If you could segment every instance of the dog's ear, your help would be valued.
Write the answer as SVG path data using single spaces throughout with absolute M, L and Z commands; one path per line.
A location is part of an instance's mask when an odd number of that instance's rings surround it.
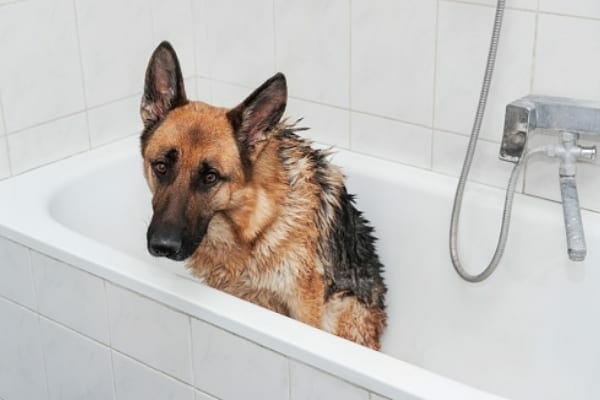
M 187 103 L 182 73 L 177 56 L 173 48 L 169 42 L 163 40 L 154 51 L 151 57 L 146 71 L 144 91 L 140 109 L 141 117 L 146 128 L 150 127 L 165 117 L 168 112 L 174 108 L 183 105 Z
M 239 105 L 228 112 L 227 116 L 231 123 L 235 131 L 237 139 L 242 146 L 247 149 L 253 149 L 258 144 L 265 141 L 269 136 L 270 131 L 278 124 L 285 110 L 287 99 L 287 86 L 285 77 L 282 73 L 278 73 L 265 82 L 258 88 Z

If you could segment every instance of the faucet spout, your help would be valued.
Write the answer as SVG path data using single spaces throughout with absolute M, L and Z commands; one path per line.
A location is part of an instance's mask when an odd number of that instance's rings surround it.
M 572 176 L 560 176 L 560 184 L 563 207 L 563 212 L 566 232 L 568 255 L 572 261 L 584 261 L 587 251 L 578 196 L 575 175 Z
M 577 142 L 579 136 L 577 133 L 562 131 L 562 145 L 556 146 L 552 152 L 556 156 L 560 158 L 559 176 L 564 218 L 567 240 L 568 256 L 573 261 L 584 261 L 587 252 L 576 182 L 576 166 L 578 160 L 586 159 L 591 160 L 595 158 L 596 152 L 596 148 L 579 146 Z

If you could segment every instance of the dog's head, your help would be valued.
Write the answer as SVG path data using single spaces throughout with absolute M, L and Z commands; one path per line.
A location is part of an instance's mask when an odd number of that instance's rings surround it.
M 181 69 L 175 52 L 169 43 L 163 41 L 152 54 L 146 73 L 144 92 L 141 105 L 141 115 L 144 125 L 141 141 L 145 175 L 153 195 L 152 203 L 154 212 L 147 234 L 148 251 L 155 256 L 163 256 L 176 260 L 184 260 L 193 254 L 202 241 L 211 220 L 218 213 L 225 212 L 239 206 L 233 194 L 244 188 L 252 178 L 253 164 L 270 137 L 269 133 L 278 125 L 286 106 L 287 92 L 285 77 L 280 72 L 265 82 L 240 104 L 232 109 L 219 108 L 200 102 L 192 102 L 187 99 Z

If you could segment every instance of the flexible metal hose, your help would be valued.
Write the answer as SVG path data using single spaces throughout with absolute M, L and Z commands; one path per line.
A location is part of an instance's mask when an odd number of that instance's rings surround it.
M 504 252 L 508 235 L 512 205 L 515 188 L 522 160 L 514 166 L 508 185 L 502 219 L 501 229 L 496 249 L 492 259 L 487 267 L 479 274 L 473 275 L 465 271 L 460 261 L 457 242 L 459 221 L 464 191 L 472 163 L 487 103 L 490 87 L 495 66 L 497 50 L 500 36 L 505 6 L 505 0 L 498 0 L 496 9 L 495 18 L 485 73 L 476 114 L 465 158 L 459 180 L 453 204 L 450 232 L 450 253 L 453 265 L 458 274 L 465 280 L 471 282 L 479 282 L 484 280 L 492 274 L 499 263 Z

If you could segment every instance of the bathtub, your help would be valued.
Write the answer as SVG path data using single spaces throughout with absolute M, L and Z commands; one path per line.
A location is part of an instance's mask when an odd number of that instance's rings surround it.
M 0 310 L 12 307 L 32 318 L 34 332 L 15 332 L 3 341 L 17 341 L 12 347 L 31 353 L 25 366 L 0 379 L 0 397 L 11 400 L 10 393 L 39 388 L 40 398 L 59 393 L 87 393 L 85 399 L 120 398 L 126 393 L 152 386 L 155 399 L 177 390 L 197 399 L 298 399 L 302 398 L 361 399 L 600 399 L 600 214 L 582 211 L 589 250 L 585 263 L 568 262 L 560 204 L 517 194 L 508 246 L 504 260 L 491 278 L 480 284 L 465 284 L 454 272 L 448 256 L 448 226 L 456 179 L 347 151 L 338 151 L 333 158 L 347 174 L 349 190 L 358 194 L 358 204 L 376 228 L 379 252 L 385 267 L 389 321 L 381 352 L 372 351 L 213 289 L 192 277 L 181 264 L 149 257 L 145 245 L 145 231 L 151 215 L 150 196 L 143 180 L 137 138 L 130 138 L 42 168 L 0 183 L 0 253 L 9 254 L 0 270 Z M 467 190 L 461 226 L 461 251 L 466 264 L 480 269 L 489 259 L 495 245 L 504 191 L 472 183 Z M 21 362 L 22 352 L 11 356 Z M 14 325 L 4 317 L 5 328 Z M 26 341 L 33 334 L 34 345 Z

